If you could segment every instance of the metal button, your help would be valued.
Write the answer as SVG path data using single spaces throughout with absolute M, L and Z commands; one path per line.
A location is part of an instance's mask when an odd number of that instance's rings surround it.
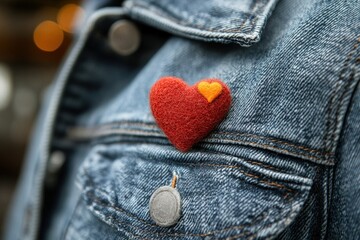
M 178 191 L 174 188 L 168 186 L 164 186 L 157 189 L 152 195 L 150 199 L 150 215 L 157 225 L 164 227 L 168 227 L 176 224 L 180 217 L 180 195 Z
M 61 151 L 54 151 L 50 156 L 48 163 L 47 170 L 46 181 L 46 185 L 49 187 L 51 187 L 55 185 L 57 180 L 58 174 L 58 173 L 65 162 L 65 154 Z
M 135 24 L 127 20 L 119 20 L 112 25 L 109 32 L 109 41 L 110 45 L 114 51 L 123 56 L 127 56 L 135 52 L 138 48 L 140 44 L 140 33 Z
M 53 173 L 57 173 L 64 163 L 65 161 L 65 154 L 61 151 L 54 151 L 51 155 L 49 161 L 48 168 L 48 172 Z

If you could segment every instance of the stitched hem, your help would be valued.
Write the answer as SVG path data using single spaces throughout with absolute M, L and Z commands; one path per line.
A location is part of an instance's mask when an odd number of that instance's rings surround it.
M 145 3 L 141 3 L 130 1 L 126 1 L 123 6 L 128 9 L 130 16 L 138 20 L 170 32 L 188 37 L 205 41 L 212 41 L 228 43 L 233 42 L 245 47 L 250 46 L 260 40 L 260 36 L 266 24 L 266 22 L 277 2 L 277 0 L 271 0 L 261 8 L 258 8 L 258 11 L 253 14 L 251 13 L 242 13 L 245 15 L 243 19 L 239 18 L 238 26 L 226 29 L 220 29 L 202 26 L 205 24 L 200 25 L 195 22 L 200 17 L 192 16 L 192 22 L 190 23 L 185 21 L 186 18 L 180 18 L 172 15 L 169 11 L 165 11 L 159 6 L 149 5 Z M 185 14 L 189 14 L 186 11 Z
M 358 63 L 357 59 L 360 43 L 360 37 L 357 37 L 356 42 L 353 46 L 344 62 L 344 65 L 339 75 L 339 79 L 334 85 L 333 90 L 331 94 L 329 99 L 328 108 L 326 112 L 326 118 L 325 123 L 326 129 L 326 133 L 323 140 L 323 148 L 328 152 L 333 152 L 332 156 L 326 156 L 326 160 L 332 159 L 334 162 L 334 157 L 338 143 L 344 120 L 350 101 L 352 95 L 357 84 L 360 80 L 355 78 L 355 70 Z

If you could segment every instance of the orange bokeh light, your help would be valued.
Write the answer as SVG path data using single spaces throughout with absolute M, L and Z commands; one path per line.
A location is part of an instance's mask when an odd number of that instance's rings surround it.
M 38 25 L 34 31 L 33 38 L 35 43 L 38 48 L 44 51 L 50 52 L 54 51 L 59 48 L 63 41 L 64 37 L 63 31 L 61 29 L 58 25 L 58 24 L 52 21 L 43 21 Z
M 84 13 L 82 8 L 79 6 L 75 4 L 65 4 L 59 11 L 57 17 L 57 21 L 59 25 L 65 32 L 72 33 L 73 31 L 76 18 L 80 18 L 82 17 Z

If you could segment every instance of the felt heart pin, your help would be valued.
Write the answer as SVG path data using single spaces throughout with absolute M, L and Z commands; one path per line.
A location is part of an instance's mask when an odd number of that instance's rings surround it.
M 174 77 L 163 77 L 154 84 L 150 92 L 150 106 L 154 117 L 158 125 L 163 131 L 173 145 L 181 151 L 186 152 L 195 144 L 204 138 L 222 121 L 229 111 L 231 102 L 231 96 L 229 88 L 221 80 L 215 79 L 205 79 L 200 81 L 192 86 L 187 85 L 182 79 Z

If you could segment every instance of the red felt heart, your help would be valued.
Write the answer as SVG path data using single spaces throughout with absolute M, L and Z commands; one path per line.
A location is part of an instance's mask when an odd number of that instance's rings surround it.
M 150 92 L 150 106 L 154 117 L 158 125 L 163 131 L 173 145 L 182 152 L 188 151 L 191 147 L 209 134 L 223 119 L 227 114 L 229 110 L 231 102 L 231 97 L 229 88 L 221 81 L 217 79 L 204 79 L 192 86 L 188 86 L 183 80 L 175 77 L 163 77 L 154 84 Z M 211 87 L 219 87 L 217 83 L 210 85 L 214 82 L 218 83 L 222 86 L 221 93 L 218 89 L 214 89 L 213 93 Z M 215 98 L 209 102 L 208 100 L 208 94 L 213 94 Z M 199 83 L 206 82 L 210 84 L 203 84 L 198 88 Z M 207 93 L 204 94 L 204 85 L 206 89 Z

